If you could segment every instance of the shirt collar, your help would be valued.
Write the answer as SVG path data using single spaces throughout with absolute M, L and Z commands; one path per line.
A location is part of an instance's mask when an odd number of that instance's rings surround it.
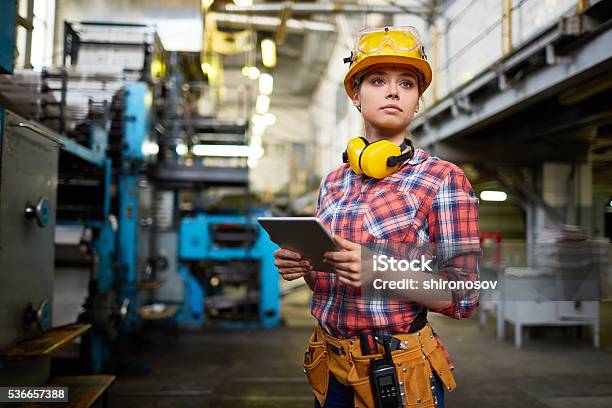
M 405 164 L 407 163 L 413 166 L 419 164 L 423 162 L 428 158 L 431 156 L 428 153 L 422 149 L 418 148 L 415 148 L 415 152 L 412 158 L 408 159 L 401 164 Z

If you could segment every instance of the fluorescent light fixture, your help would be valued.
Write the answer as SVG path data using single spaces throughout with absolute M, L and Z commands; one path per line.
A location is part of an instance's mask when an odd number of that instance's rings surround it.
M 265 67 L 271 68 L 276 66 L 276 45 L 274 41 L 270 39 L 265 39 L 261 41 L 262 62 Z
M 259 145 L 254 145 L 250 147 L 250 153 L 249 158 L 254 159 L 258 159 L 262 157 L 264 153 L 264 149 Z
M 216 11 L 214 14 L 217 23 L 230 23 L 243 26 L 241 25 L 255 26 L 252 28 L 267 28 L 276 29 L 281 23 L 281 18 L 274 16 L 265 16 L 241 14 L 220 12 Z M 329 23 L 310 20 L 294 19 L 289 18 L 286 22 L 287 27 L 291 32 L 300 33 L 304 33 L 308 31 L 317 31 L 335 33 L 336 29 L 335 25 Z M 230 4 L 225 6 L 225 10 L 230 11 L 242 11 L 234 5 Z
M 265 115 L 254 114 L 251 119 L 253 125 L 251 129 L 252 129 L 252 134 L 255 134 L 260 135 L 264 133 L 267 126 L 266 120 L 270 120 L 268 119 L 270 118 L 266 119 Z
M 270 95 L 273 91 L 273 78 L 270 74 L 264 73 L 259 76 L 259 92 L 262 94 L 266 95 Z
M 252 0 L 233 0 L 233 1 L 237 6 L 242 7 L 248 7 L 252 5 Z
M 267 95 L 263 95 L 259 94 L 257 98 L 256 103 L 256 112 L 261 115 L 263 115 L 268 112 L 270 103 L 270 99 Z
M 262 124 L 263 125 L 257 125 L 253 126 L 252 131 L 252 136 L 257 136 L 261 137 L 265 132 L 266 128 L 266 126 Z
M 253 116 L 252 114 L 251 120 L 254 126 L 256 126 L 260 125 L 264 123 L 264 119 L 263 115 L 255 114 Z
M 261 135 L 252 135 L 250 145 L 253 146 L 257 146 L 261 147 L 262 145 L 262 140 Z
M 480 198 L 484 201 L 495 201 L 499 202 L 506 201 L 507 197 L 507 195 L 504 191 L 485 190 L 480 193 Z
M 276 116 L 273 114 L 269 112 L 267 113 L 265 113 L 262 117 L 263 123 L 267 126 L 273 126 L 276 122 Z
M 188 153 L 188 149 L 187 145 L 183 144 L 178 144 L 175 149 L 177 154 L 177 155 L 182 156 Z
M 141 149 L 143 155 L 147 156 L 151 156 L 156 155 L 159 151 L 159 145 L 156 143 L 147 141 L 142 144 Z
M 260 70 L 256 67 L 252 66 L 254 67 L 249 67 L 248 77 L 252 80 L 253 80 L 257 79 L 260 75 Z
M 194 155 L 198 156 L 219 157 L 249 157 L 250 150 L 249 146 L 241 145 L 194 145 L 192 149 Z
M 208 74 L 209 73 L 211 69 L 211 65 L 208 63 L 202 63 L 201 66 L 202 71 L 204 74 Z

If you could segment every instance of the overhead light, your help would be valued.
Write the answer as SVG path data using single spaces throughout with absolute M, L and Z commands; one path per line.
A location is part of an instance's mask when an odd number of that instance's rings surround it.
M 237 6 L 244 7 L 248 7 L 252 5 L 252 0 L 233 0 L 233 1 Z
M 264 73 L 259 76 L 259 92 L 262 94 L 267 95 L 271 95 L 271 94 L 273 90 L 273 78 L 270 74 Z
M 262 122 L 267 126 L 273 126 L 276 122 L 276 116 L 273 114 L 269 112 L 266 112 L 262 117 Z
M 202 63 L 201 66 L 202 72 L 205 74 L 209 74 L 210 71 L 211 73 L 212 65 L 206 62 L 204 63 Z
M 251 138 L 250 146 L 262 146 L 262 139 L 261 135 L 253 135 Z
M 214 0 L 201 0 L 201 5 L 202 9 L 207 10 L 208 10 L 211 5 L 213 4 Z
M 197 156 L 220 157 L 249 157 L 249 153 L 250 149 L 249 146 L 243 145 L 194 145 L 192 149 L 193 154 Z
M 264 125 L 255 125 L 252 129 L 252 135 L 261 137 L 265 132 L 266 128 L 266 126 Z
M 177 155 L 182 156 L 188 153 L 188 146 L 184 144 L 178 144 L 175 149 L 177 154 Z
M 264 150 L 262 146 L 260 145 L 254 145 L 250 147 L 250 153 L 249 158 L 252 159 L 258 159 L 262 157 L 264 153 Z
M 256 67 L 250 67 L 248 77 L 253 80 L 257 79 L 260 75 L 260 70 Z
M 507 195 L 504 191 L 485 190 L 480 193 L 480 198 L 484 201 L 494 201 L 501 202 L 506 201 L 507 197 Z
M 260 115 L 257 114 L 253 115 L 253 125 L 251 129 L 251 134 L 255 136 L 262 136 L 265 131 L 267 127 L 266 123 L 264 122 L 265 120 L 263 115 Z
M 247 164 L 249 168 L 253 169 L 257 167 L 258 161 L 258 160 L 253 158 L 249 158 L 248 160 L 247 158 Z
M 251 120 L 254 125 L 256 125 L 260 123 L 263 123 L 263 116 L 258 114 L 254 114 L 253 116 L 252 114 Z
M 263 65 L 266 67 L 271 68 L 276 66 L 276 45 L 274 41 L 270 39 L 265 39 L 261 41 L 261 48 Z
M 256 103 L 256 112 L 261 115 L 262 115 L 268 112 L 270 103 L 270 99 L 267 95 L 263 95 L 259 94 L 257 98 Z
M 253 80 L 257 79 L 260 75 L 260 71 L 257 67 L 245 65 L 242 69 L 241 71 L 243 75 L 244 76 L 248 77 Z
M 149 142 L 147 141 L 142 144 L 141 149 L 143 155 L 147 156 L 151 156 L 156 155 L 159 151 L 159 146 L 158 144 L 154 142 Z

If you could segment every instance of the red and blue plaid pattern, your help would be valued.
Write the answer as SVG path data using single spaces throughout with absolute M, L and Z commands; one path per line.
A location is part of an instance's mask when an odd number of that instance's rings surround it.
M 413 158 L 404 162 L 397 172 L 381 180 L 355 174 L 346 163 L 322 178 L 316 215 L 333 233 L 358 244 L 393 243 L 419 244 L 431 242 L 438 248 L 438 255 L 442 262 L 439 269 L 441 275 L 453 280 L 461 279 L 474 281 L 478 279 L 478 253 L 465 251 L 460 248 L 479 247 L 478 201 L 469 182 L 461 169 L 453 164 L 430 155 L 421 149 L 416 149 Z M 362 330 L 373 330 L 383 333 L 406 333 L 423 306 L 415 302 L 389 299 L 367 299 L 361 295 L 361 289 L 342 284 L 335 274 L 318 272 L 311 305 L 311 313 L 329 334 L 338 338 L 357 337 Z M 478 290 L 453 290 L 453 303 L 448 308 L 432 311 L 458 319 L 471 316 L 478 306 Z

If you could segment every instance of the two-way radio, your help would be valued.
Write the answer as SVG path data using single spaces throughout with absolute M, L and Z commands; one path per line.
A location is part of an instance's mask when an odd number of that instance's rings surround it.
M 391 353 L 392 347 L 391 340 L 394 337 L 388 336 L 383 336 L 382 341 L 384 349 L 384 359 L 375 359 L 370 362 L 370 374 L 374 400 L 377 408 L 402 408 L 403 404 L 395 366 L 393 362 Z M 370 333 L 360 333 L 360 342 L 362 355 L 371 355 L 378 354 L 378 348 L 376 344 L 377 337 Z

